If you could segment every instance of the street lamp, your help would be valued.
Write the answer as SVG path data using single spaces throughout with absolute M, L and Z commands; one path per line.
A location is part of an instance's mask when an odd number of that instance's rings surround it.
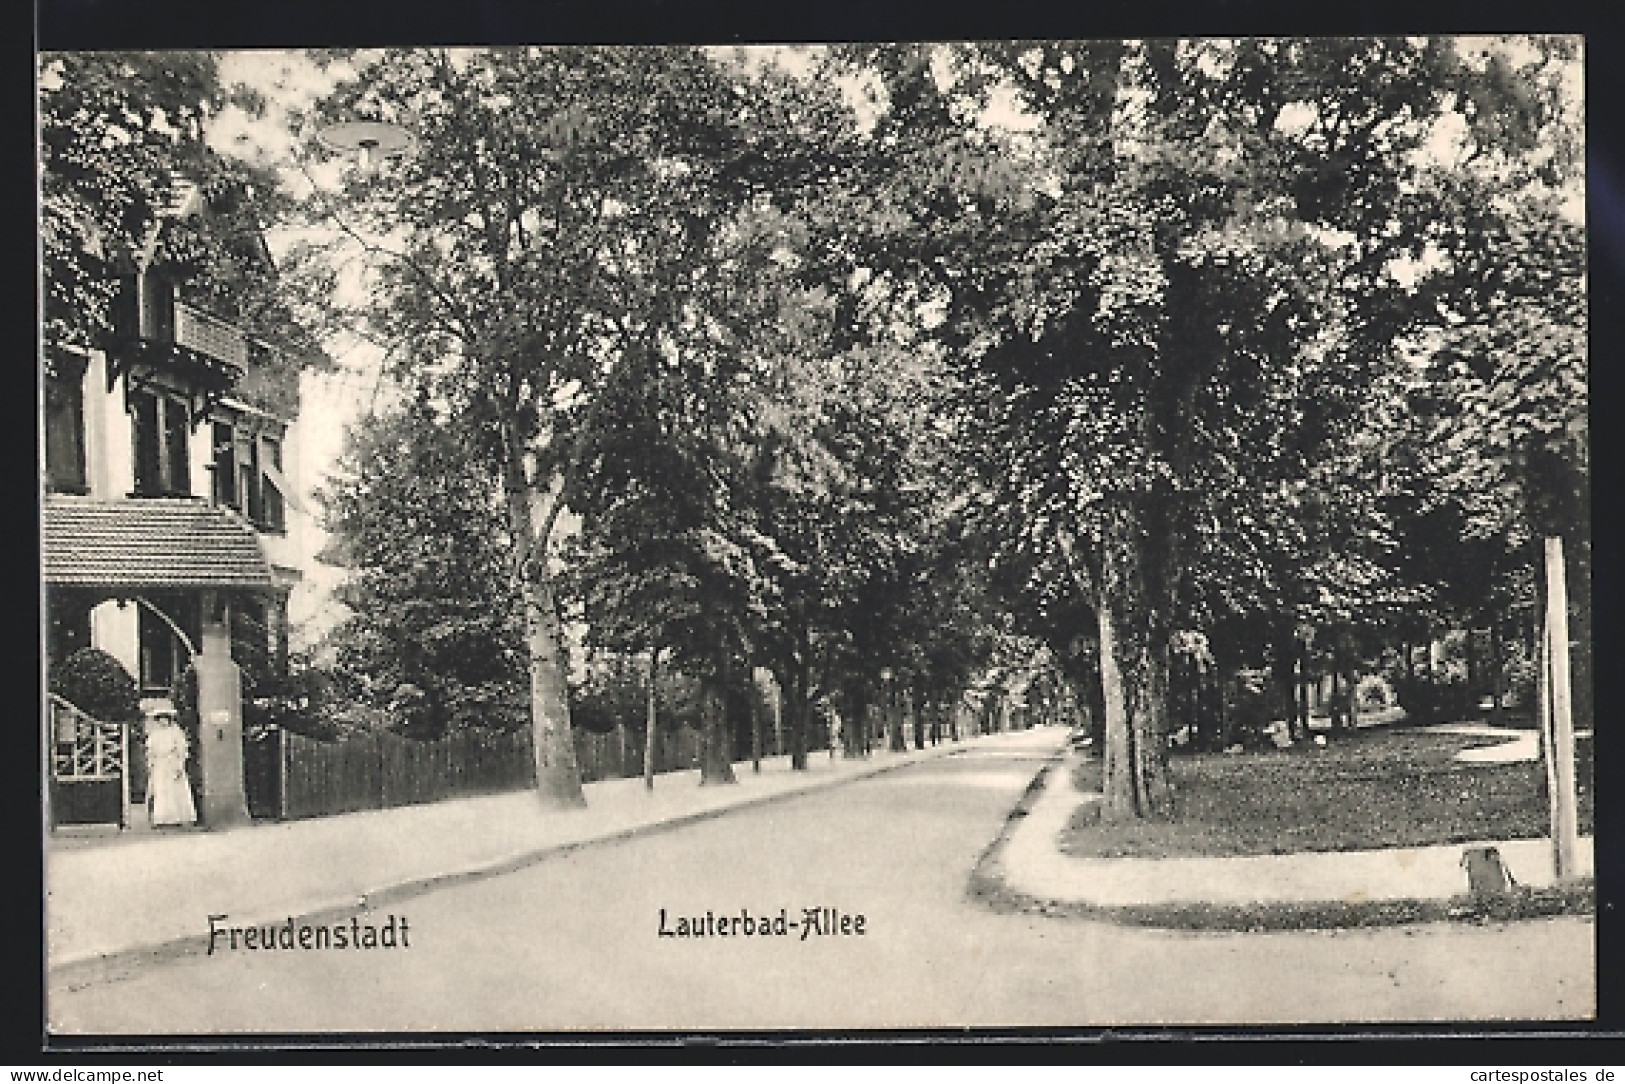
M 414 149 L 418 141 L 406 128 L 387 122 L 361 120 L 339 123 L 319 129 L 316 133 L 316 139 L 322 146 L 335 153 L 356 156 L 359 167 L 365 173 L 375 162 L 399 157 Z

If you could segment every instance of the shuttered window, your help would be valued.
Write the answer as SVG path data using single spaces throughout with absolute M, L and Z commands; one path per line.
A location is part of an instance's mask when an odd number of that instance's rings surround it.
M 189 456 L 189 424 L 188 409 L 185 403 L 150 391 L 136 391 L 129 394 L 135 473 L 135 494 L 139 496 L 167 496 L 190 495 Z
M 77 379 L 54 379 L 46 381 L 45 456 L 48 488 L 53 492 L 82 493 L 87 491 L 84 436 L 82 372 Z

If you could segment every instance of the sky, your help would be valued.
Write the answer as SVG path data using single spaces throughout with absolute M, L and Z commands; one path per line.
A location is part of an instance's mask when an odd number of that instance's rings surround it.
M 223 54 L 220 67 L 221 80 L 227 85 L 240 84 L 259 90 L 269 106 L 264 117 L 256 118 L 233 106 L 212 119 L 206 137 L 217 152 L 264 166 L 277 167 L 291 191 L 302 194 L 310 187 L 295 161 L 304 156 L 318 184 L 334 184 L 344 164 L 336 160 L 320 163 L 299 140 L 293 119 L 331 89 L 344 69 L 325 72 L 300 51 L 248 51 Z M 333 373 L 303 373 L 301 380 L 301 410 L 297 425 L 298 485 L 303 505 L 313 513 L 319 508 L 311 493 L 323 483 L 342 451 L 346 427 L 372 408 L 383 392 L 380 352 L 366 344 L 331 342 L 324 344 L 339 366 Z M 304 587 L 289 601 L 295 647 L 308 647 L 344 615 L 331 596 L 344 571 L 315 561 L 305 571 Z M 265 238 L 274 258 L 282 260 L 298 235 L 289 230 L 272 228 Z M 306 552 L 320 552 L 326 539 L 314 517 L 307 517 L 301 525 Z

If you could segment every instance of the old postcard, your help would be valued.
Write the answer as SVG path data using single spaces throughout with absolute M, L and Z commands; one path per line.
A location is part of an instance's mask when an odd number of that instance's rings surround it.
M 1577 36 L 1515 35 L 40 53 L 41 414 L 47 1024 L 51 1036 L 828 1032 L 1591 1021 L 1597 1014 L 1583 44 Z

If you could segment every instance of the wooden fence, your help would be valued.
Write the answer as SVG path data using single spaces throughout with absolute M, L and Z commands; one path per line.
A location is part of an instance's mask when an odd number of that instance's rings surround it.
M 644 749 L 642 734 L 628 729 L 603 733 L 575 731 L 575 740 L 578 765 L 583 782 L 640 776 L 644 770 Z M 657 731 L 655 769 L 657 774 L 699 767 L 700 737 L 696 729 L 685 726 L 673 731 Z
M 455 797 L 523 788 L 534 779 L 529 731 L 489 735 L 467 730 L 435 742 L 419 742 L 383 732 L 338 742 L 325 742 L 278 729 L 266 737 L 274 752 L 244 757 L 252 813 L 294 819 L 430 802 Z M 266 771 L 267 762 L 281 771 Z
M 644 747 L 642 733 L 630 729 L 600 733 L 575 731 L 578 766 L 583 782 L 641 776 L 644 769 Z M 673 731 L 657 731 L 656 773 L 694 769 L 700 766 L 701 744 L 700 733 L 695 727 L 683 726 Z M 765 726 L 761 736 L 763 758 L 789 754 L 789 736 Z M 828 748 L 828 729 L 820 724 L 810 725 L 807 738 L 809 753 Z M 748 741 L 736 741 L 732 753 L 736 763 L 749 759 L 752 751 Z
M 251 815 L 263 818 L 296 819 L 430 802 L 456 797 L 524 788 L 533 782 L 534 770 L 529 729 L 494 736 L 466 730 L 436 742 L 415 741 L 384 732 L 330 743 L 278 729 L 245 744 L 245 787 Z M 640 735 L 633 731 L 598 734 L 578 730 L 574 736 L 582 782 L 642 775 L 644 750 Z M 656 772 L 670 772 L 699 766 L 700 737 L 696 729 L 684 727 L 657 735 Z

